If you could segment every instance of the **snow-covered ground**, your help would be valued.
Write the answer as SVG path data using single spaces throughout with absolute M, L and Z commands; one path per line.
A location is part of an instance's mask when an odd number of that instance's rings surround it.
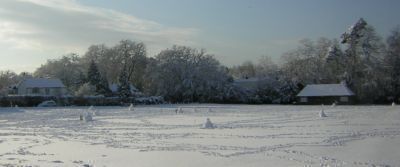
M 324 112 L 327 117 L 320 117 L 321 106 L 232 105 L 194 105 L 173 105 L 139 106 L 129 110 L 129 107 L 94 107 L 90 110 L 86 107 L 58 108 L 0 108 L 0 166 L 139 166 L 143 167 L 158 166 L 168 167 L 205 166 L 331 166 L 400 166 L 400 106 L 338 106 L 334 107 L 324 106 Z M 92 111 L 93 121 L 80 120 L 80 116 Z M 208 117 L 213 124 L 213 128 L 202 128 Z M 183 113 L 178 112 L 180 106 Z

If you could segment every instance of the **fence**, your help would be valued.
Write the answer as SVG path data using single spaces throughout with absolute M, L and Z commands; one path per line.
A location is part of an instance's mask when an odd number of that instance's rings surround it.
M 32 107 L 36 106 L 44 101 L 48 101 L 50 100 L 55 101 L 58 106 L 88 106 L 92 105 L 99 106 L 108 106 L 125 105 L 129 105 L 130 103 L 137 104 L 160 104 L 165 102 L 162 97 L 155 96 L 149 97 L 134 98 L 130 98 L 127 100 L 123 100 L 118 97 L 104 97 L 100 96 L 80 97 L 73 97 L 71 96 L 67 97 L 45 96 L 5 96 L 0 98 L 0 107 L 10 107 L 14 106 L 27 107 Z

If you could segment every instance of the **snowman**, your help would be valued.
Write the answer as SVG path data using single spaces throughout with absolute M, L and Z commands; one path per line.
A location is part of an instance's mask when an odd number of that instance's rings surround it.
M 215 125 L 211 122 L 209 118 L 207 118 L 205 123 L 204 123 L 202 128 L 205 129 L 214 129 L 215 127 Z

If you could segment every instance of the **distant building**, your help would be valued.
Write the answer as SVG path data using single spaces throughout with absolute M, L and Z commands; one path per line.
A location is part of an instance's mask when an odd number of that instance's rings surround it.
M 37 78 L 28 78 L 30 79 L 25 79 L 15 86 L 13 88 L 16 95 L 37 96 L 62 96 L 67 95 L 67 90 L 63 83 L 58 79 Z
M 297 96 L 297 100 L 299 104 L 331 104 L 335 102 L 335 103 L 342 104 L 353 104 L 355 95 L 345 84 L 310 84 L 312 85 L 307 85 Z

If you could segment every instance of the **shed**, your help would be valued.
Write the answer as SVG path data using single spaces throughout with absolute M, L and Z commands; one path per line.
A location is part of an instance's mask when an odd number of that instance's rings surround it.
M 346 84 L 340 83 L 342 84 L 312 84 L 308 85 L 301 90 L 297 96 L 297 100 L 299 104 L 330 104 L 334 103 L 345 104 L 350 104 L 354 103 L 354 97 L 355 95 L 353 91 L 352 92 L 350 88 L 348 88 Z

